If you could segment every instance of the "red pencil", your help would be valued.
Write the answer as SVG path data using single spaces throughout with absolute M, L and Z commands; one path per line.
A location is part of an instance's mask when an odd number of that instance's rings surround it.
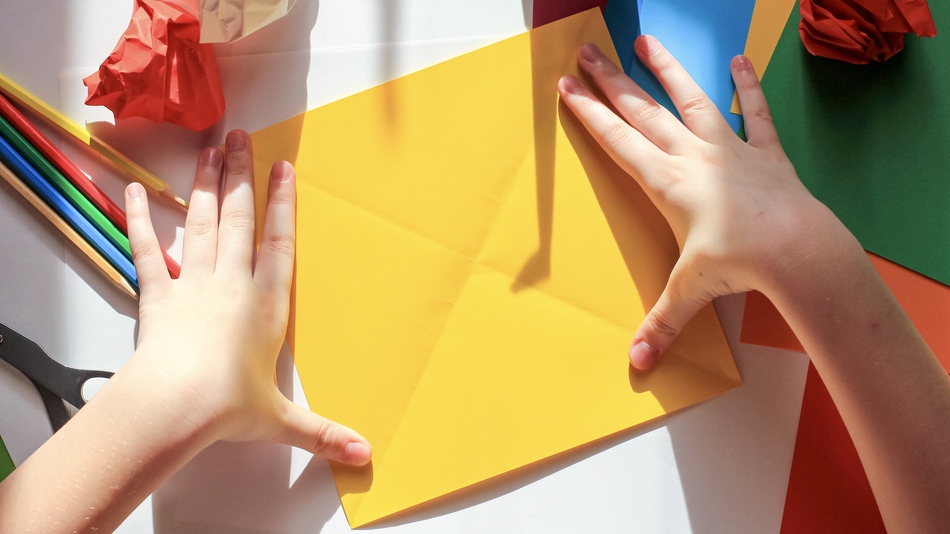
M 36 128 L 23 115 L 4 95 L 0 94 L 0 113 L 39 151 L 97 207 L 111 221 L 124 233 L 128 234 L 125 212 L 103 192 L 70 160 Z M 177 278 L 180 273 L 180 266 L 162 249 L 166 265 L 172 278 Z

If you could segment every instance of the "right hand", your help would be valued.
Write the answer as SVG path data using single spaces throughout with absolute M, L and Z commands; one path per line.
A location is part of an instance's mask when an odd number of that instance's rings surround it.
M 833 214 L 806 190 L 781 147 L 761 86 L 747 58 L 738 55 L 730 64 L 744 114 L 748 143 L 737 137 L 710 100 L 666 49 L 653 36 L 640 36 L 634 47 L 639 57 L 663 85 L 683 118 L 682 122 L 650 97 L 592 44 L 584 44 L 578 52 L 579 64 L 620 114 L 615 113 L 577 79 L 567 75 L 557 84 L 563 100 L 610 156 L 638 182 L 670 224 L 682 252 L 665 289 L 637 331 L 628 355 L 635 368 L 648 369 L 673 342 L 691 318 L 715 297 L 757 289 L 767 293 L 777 279 L 807 256 L 853 239 Z

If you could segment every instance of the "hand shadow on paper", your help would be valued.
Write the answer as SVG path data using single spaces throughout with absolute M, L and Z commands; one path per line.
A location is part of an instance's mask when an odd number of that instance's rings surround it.
M 547 97 L 555 90 L 550 85 L 548 77 L 540 74 L 540 69 L 534 69 L 532 79 L 533 94 L 536 189 L 538 212 L 538 249 L 522 267 L 511 287 L 513 293 L 534 285 L 550 276 L 554 201 L 555 153 L 555 143 L 557 127 L 555 116 L 547 112 L 550 101 Z M 600 6 L 602 10 L 605 2 L 594 0 L 570 3 L 564 2 L 546 2 L 523 0 L 523 7 L 526 27 L 534 28 L 580 12 L 594 6 Z M 532 57 L 538 60 L 545 57 L 545 50 L 532 35 L 531 43 Z
M 510 287 L 514 293 L 534 285 L 550 276 L 554 201 L 555 158 L 557 123 L 555 115 L 549 112 L 550 106 L 550 96 L 554 89 L 550 86 L 549 79 L 541 69 L 533 69 L 532 73 L 534 150 L 538 231 L 538 249 L 524 264 Z M 544 57 L 545 51 L 532 32 L 531 37 L 531 55 L 534 61 Z

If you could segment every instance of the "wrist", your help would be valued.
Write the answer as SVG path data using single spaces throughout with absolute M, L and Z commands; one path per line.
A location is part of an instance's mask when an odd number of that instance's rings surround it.
M 830 295 L 836 289 L 858 278 L 863 280 L 866 274 L 874 272 L 863 249 L 855 237 L 828 208 L 810 196 L 806 204 L 798 209 L 792 210 L 786 221 L 787 232 L 776 239 L 772 247 L 764 256 L 755 289 L 760 291 L 776 304 L 789 298 L 799 298 L 816 291 L 821 294 Z M 852 273 L 843 277 L 841 273 Z
M 218 439 L 220 418 L 208 404 L 200 388 L 189 381 L 189 377 L 177 375 L 165 367 L 154 363 L 159 359 L 154 355 L 142 354 L 138 350 L 120 371 L 115 374 L 90 403 L 98 401 L 120 413 L 125 421 L 116 421 L 127 430 L 138 433 L 144 441 L 155 438 L 158 443 L 183 450 L 193 450 L 195 454 Z

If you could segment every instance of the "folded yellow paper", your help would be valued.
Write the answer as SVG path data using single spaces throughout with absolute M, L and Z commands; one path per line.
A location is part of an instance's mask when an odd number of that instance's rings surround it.
M 295 361 L 312 410 L 360 430 L 374 446 L 373 465 L 356 469 L 333 464 L 333 473 L 350 525 L 357 527 L 653 419 L 734 388 L 741 382 L 712 306 L 704 308 L 653 372 L 630 372 L 626 352 L 635 330 L 662 290 L 679 252 L 670 229 L 639 187 L 608 158 L 558 99 L 555 82 L 562 74 L 577 74 L 575 50 L 586 40 L 613 51 L 601 14 L 596 8 L 396 80 L 254 133 L 258 190 L 263 192 L 270 162 L 288 158 L 298 171 L 298 239 L 296 296 Z

